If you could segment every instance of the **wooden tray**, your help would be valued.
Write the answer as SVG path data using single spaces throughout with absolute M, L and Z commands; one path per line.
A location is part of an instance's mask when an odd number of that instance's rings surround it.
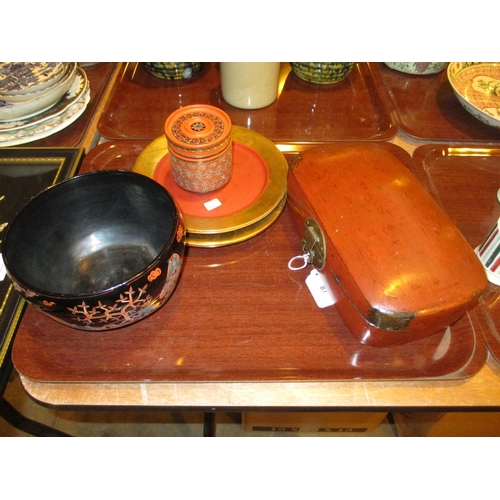
M 405 133 L 413 137 L 427 141 L 439 141 L 450 143 L 457 141 L 466 142 L 495 142 L 500 141 L 500 132 L 480 122 L 463 108 L 454 94 L 452 88 L 447 79 L 446 69 L 437 74 L 424 76 L 407 74 L 388 68 L 384 63 L 378 63 L 376 68 L 374 63 L 371 68 L 380 91 L 382 95 L 385 88 L 388 93 L 396 124 Z
M 263 135 L 272 141 L 291 142 L 308 142 L 343 140 L 387 140 L 395 136 L 396 130 L 373 79 L 370 65 L 360 62 L 346 80 L 336 85 L 315 85 L 302 81 L 291 72 L 289 63 L 282 63 L 281 84 L 283 88 L 278 99 L 268 107 L 257 110 L 244 110 L 233 107 L 225 102 L 221 94 L 219 67 L 217 63 L 207 63 L 201 73 L 192 79 L 179 82 L 172 82 L 160 79 L 149 74 L 142 63 L 128 63 L 123 67 L 98 124 L 99 134 L 110 139 L 126 138 L 141 139 L 155 139 L 164 133 L 163 128 L 166 118 L 179 107 L 194 104 L 210 104 L 221 108 L 229 115 L 233 124 L 248 128 Z M 310 126 L 314 118 L 314 127 Z
M 388 348 L 374 348 L 361 345 L 349 332 L 333 307 L 318 309 L 304 282 L 309 271 L 290 271 L 287 264 L 290 259 L 301 252 L 301 243 L 296 235 L 288 209 L 285 209 L 277 221 L 264 232 L 245 242 L 222 248 L 188 248 L 179 285 L 169 302 L 156 313 L 143 321 L 122 329 L 108 332 L 83 332 L 60 325 L 29 306 L 17 335 L 13 350 L 13 360 L 19 372 L 32 380 L 62 382 L 145 381 L 263 381 L 456 379 L 473 376 L 485 363 L 487 351 L 474 310 L 446 331 L 410 344 Z M 141 151 L 151 141 L 116 141 L 96 146 L 86 157 L 81 171 L 119 168 L 130 170 Z
M 413 155 L 417 172 L 421 180 L 452 218 L 473 248 L 478 247 L 500 216 L 500 204 L 497 198 L 497 192 L 500 187 L 500 146 L 487 148 L 470 145 L 455 147 L 443 145 L 417 147 Z M 489 284 L 480 302 L 482 307 L 475 308 L 488 346 L 496 360 L 500 362 L 500 287 Z
M 31 147 L 35 148 L 46 147 L 74 147 L 79 145 L 91 120 L 98 103 L 117 63 L 98 63 L 90 66 L 85 66 L 84 69 L 90 84 L 91 97 L 90 101 L 82 115 L 72 124 L 58 132 L 46 138 L 31 142 L 20 147 Z

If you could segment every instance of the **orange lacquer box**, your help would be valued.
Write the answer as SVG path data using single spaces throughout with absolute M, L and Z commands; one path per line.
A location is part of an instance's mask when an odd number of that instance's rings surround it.
M 291 167 L 288 177 L 288 202 L 298 234 L 306 246 L 312 230 L 319 243 L 314 248 L 313 264 L 330 285 L 339 314 L 354 336 L 363 344 L 374 346 L 387 346 L 406 343 L 437 333 L 455 322 L 476 304 L 487 283 L 484 270 L 473 250 L 450 218 L 410 171 L 411 158 L 404 150 L 392 144 L 352 142 L 312 147 L 301 154 Z

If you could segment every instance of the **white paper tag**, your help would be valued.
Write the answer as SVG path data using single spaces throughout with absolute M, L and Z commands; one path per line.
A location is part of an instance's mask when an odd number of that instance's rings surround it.
M 329 306 L 334 305 L 335 301 L 334 296 L 325 278 L 314 268 L 306 279 L 306 283 L 318 307 L 323 308 Z
M 0 281 L 3 281 L 6 276 L 6 269 L 2 256 L 1 252 L 0 255 Z
M 222 204 L 218 199 L 214 199 L 204 203 L 205 208 L 210 211 L 216 208 L 221 206 Z

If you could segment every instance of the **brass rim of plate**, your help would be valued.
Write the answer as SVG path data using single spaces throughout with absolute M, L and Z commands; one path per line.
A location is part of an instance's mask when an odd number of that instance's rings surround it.
M 220 233 L 216 235 L 212 234 L 199 234 L 186 232 L 186 245 L 197 247 L 211 248 L 229 245 L 245 241 L 261 233 L 275 222 L 283 210 L 286 204 L 287 196 L 286 193 L 282 200 L 274 210 L 274 211 L 256 223 L 241 229 L 233 231 Z
M 183 214 L 187 235 L 188 244 L 202 246 L 217 246 L 246 239 L 260 232 L 270 225 L 281 212 L 280 207 L 286 197 L 288 165 L 286 159 L 276 145 L 263 136 L 255 132 L 232 124 L 231 133 L 233 140 L 254 149 L 263 159 L 268 167 L 269 175 L 269 182 L 263 194 L 253 204 L 234 214 L 222 217 L 206 218 Z M 156 139 L 144 149 L 137 159 L 132 170 L 152 178 L 156 167 L 161 159 L 168 153 L 168 145 L 165 135 Z

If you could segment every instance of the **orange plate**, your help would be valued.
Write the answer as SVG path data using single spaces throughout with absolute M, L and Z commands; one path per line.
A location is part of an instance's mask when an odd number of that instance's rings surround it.
M 231 134 L 234 147 L 233 154 L 233 177 L 226 186 L 210 193 L 201 194 L 188 192 L 175 183 L 170 167 L 169 150 L 166 137 L 160 136 L 144 148 L 134 163 L 133 171 L 152 177 L 167 188 L 177 202 L 184 217 L 187 235 L 186 244 L 193 246 L 216 247 L 243 241 L 263 231 L 273 223 L 281 212 L 286 198 L 288 165 L 284 156 L 274 143 L 254 131 L 233 125 L 231 129 Z M 204 203 L 218 199 L 222 205 L 212 210 L 208 210 Z
M 167 189 L 175 199 L 182 213 L 189 216 L 211 218 L 231 215 L 247 208 L 257 201 L 262 195 L 269 180 L 269 174 L 267 166 L 263 159 L 256 151 L 241 143 L 233 142 L 233 171 L 231 179 L 224 187 L 209 193 L 194 193 L 181 188 L 174 180 L 171 168 L 170 154 L 166 153 L 156 166 L 152 177 Z M 220 200 L 221 206 L 209 211 L 204 204 L 215 199 Z

